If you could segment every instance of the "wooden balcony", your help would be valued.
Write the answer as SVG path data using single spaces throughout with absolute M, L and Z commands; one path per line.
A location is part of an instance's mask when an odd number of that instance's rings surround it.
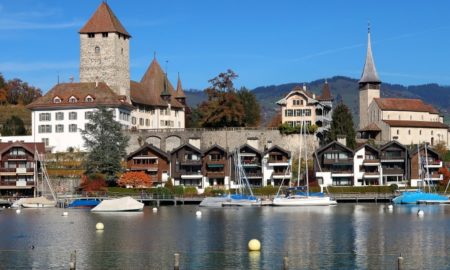
M 8 186 L 12 187 L 13 186 L 17 186 L 17 181 L 0 181 L 0 186 Z M 33 181 L 26 181 L 26 186 L 34 186 L 35 184 L 35 182 Z
M 12 160 L 21 160 L 32 161 L 34 160 L 32 156 L 24 155 L 8 155 L 10 154 L 6 155 L 5 154 L 4 159 L 5 161 Z
M 1 172 L 14 173 L 32 173 L 34 172 L 34 168 L 0 168 L 0 174 Z
M 145 170 L 154 171 L 158 171 L 158 164 L 132 164 L 132 165 L 128 167 L 128 169 L 133 170 Z
M 404 175 L 404 170 L 400 168 L 383 168 L 383 174 L 389 174 Z
M 184 166 L 187 165 L 197 165 L 201 166 L 202 165 L 202 161 L 200 160 L 180 160 L 180 164 Z
M 208 177 L 211 178 L 224 178 L 226 176 L 224 171 L 220 172 L 212 172 L 208 171 L 204 174 Z
M 329 165 L 335 164 L 344 165 L 353 165 L 353 158 L 341 159 L 328 159 L 324 158 L 324 164 Z

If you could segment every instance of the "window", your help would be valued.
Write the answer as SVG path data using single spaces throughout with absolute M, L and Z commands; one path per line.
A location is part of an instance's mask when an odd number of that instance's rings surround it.
M 431 130 L 431 135 L 433 135 L 433 130 Z
M 311 109 L 305 109 L 304 111 L 304 115 L 307 116 L 311 116 Z
M 86 112 L 85 113 L 85 119 L 87 120 L 92 119 L 93 112 L 92 111 L 88 111 Z
M 55 119 L 58 120 L 64 120 L 64 113 L 62 112 L 58 112 L 56 113 L 55 114 Z
M 408 130 L 408 135 L 411 135 L 411 130 Z
M 95 33 L 88 33 L 88 38 L 94 38 L 95 37 Z
M 59 124 L 55 126 L 55 132 L 58 133 L 63 133 L 64 131 L 64 125 L 60 124 Z
M 95 48 L 95 53 L 98 54 L 100 53 L 100 48 L 101 47 L 97 46 Z
M 51 121 L 51 114 L 49 113 L 40 113 L 39 116 L 39 120 L 42 121 Z
M 132 117 L 132 124 L 135 125 L 136 125 L 136 117 Z
M 77 102 L 77 98 L 73 96 L 72 95 L 69 99 L 69 103 L 76 103 Z
M 139 125 L 143 126 L 144 124 L 144 119 L 143 118 L 139 118 Z
M 70 112 L 69 115 L 69 120 L 77 120 L 77 113 L 75 112 Z
M 293 110 L 292 109 L 289 109 L 285 110 L 285 116 L 286 116 L 288 117 L 293 116 Z
M 396 133 L 398 134 L 396 135 L 399 135 L 399 131 L 398 128 Z
M 148 119 L 145 120 L 145 125 L 148 126 L 150 126 L 150 120 Z
M 419 130 L 419 135 L 422 135 L 422 130 Z
M 38 133 L 49 133 L 53 132 L 50 130 L 52 130 L 51 126 L 52 127 L 51 125 L 39 125 L 38 128 Z
M 45 146 L 49 146 L 49 138 L 42 138 L 42 142 L 43 142 Z
M 61 98 L 57 97 L 54 97 L 53 102 L 56 103 L 61 103 L 62 102 Z
M 87 97 L 86 95 L 85 102 L 93 102 L 94 99 L 89 95 Z
M 295 99 L 294 101 L 293 99 L 293 106 L 297 106 L 300 105 L 300 100 L 299 99 Z
M 103 39 L 104 38 L 108 37 L 108 33 L 107 32 L 103 32 L 102 35 Z
M 73 133 L 76 132 L 77 132 L 77 125 L 75 124 L 70 124 L 69 127 L 69 132 Z

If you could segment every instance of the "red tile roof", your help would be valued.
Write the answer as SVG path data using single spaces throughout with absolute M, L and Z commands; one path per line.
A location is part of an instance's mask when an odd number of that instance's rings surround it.
M 381 131 L 381 129 L 374 123 L 372 123 L 362 129 L 358 130 L 361 131 Z
M 156 59 L 154 59 L 147 70 L 140 82 L 131 81 L 130 88 L 131 98 L 132 102 L 146 105 L 159 106 L 167 106 L 169 103 L 172 107 L 181 108 L 185 107 L 175 99 L 176 93 L 173 87 L 167 78 L 166 74 L 163 71 Z M 170 102 L 168 102 L 161 97 L 161 93 L 166 89 L 170 95 Z
M 126 101 L 124 96 L 120 96 L 114 93 L 113 90 L 105 83 L 101 82 L 96 85 L 96 83 L 62 83 L 56 85 L 43 96 L 38 99 L 27 106 L 28 109 L 53 108 L 76 107 L 74 108 L 82 107 L 86 107 L 90 108 L 99 106 L 122 107 L 127 107 L 130 109 L 134 109 L 128 101 Z M 70 103 L 69 99 L 73 96 L 79 99 L 74 103 Z M 58 96 L 62 101 L 59 103 L 55 103 L 53 99 Z M 93 102 L 88 102 L 85 98 L 89 96 L 93 98 Z
M 81 29 L 78 33 L 95 33 L 110 32 L 119 33 L 129 37 L 132 36 L 127 32 L 118 19 L 112 11 L 106 2 L 102 2 L 91 18 L 89 20 Z
M 416 121 L 398 120 L 383 120 L 385 123 L 392 127 L 413 127 L 432 128 L 443 128 L 448 129 L 448 126 L 445 124 L 440 122 L 420 121 Z
M 186 98 L 186 96 L 183 90 L 180 77 L 178 76 L 177 86 L 176 93 L 176 98 Z
M 434 114 L 440 113 L 432 106 L 423 102 L 422 100 L 418 99 L 414 99 L 392 98 L 375 98 L 374 100 L 382 110 L 403 111 L 427 112 Z

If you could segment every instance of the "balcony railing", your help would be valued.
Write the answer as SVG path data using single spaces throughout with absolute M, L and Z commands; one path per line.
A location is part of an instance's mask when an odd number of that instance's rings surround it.
M 404 154 L 392 156 L 390 155 L 382 154 L 381 157 L 382 160 L 396 160 L 405 159 L 405 155 Z
M 353 164 L 353 160 L 352 158 L 342 159 L 328 159 L 324 158 L 324 164 L 344 164 L 351 165 Z
M 225 177 L 225 173 L 224 171 L 220 172 L 208 172 L 207 170 L 206 175 L 208 177 Z
M 202 161 L 200 160 L 191 160 L 185 159 L 187 160 L 181 160 L 180 163 L 182 165 L 201 165 L 202 163 Z
M 0 186 L 15 186 L 17 185 L 17 181 L 0 181 Z M 34 186 L 35 184 L 35 182 L 33 181 L 26 181 L 26 186 Z
M 363 164 L 369 164 L 380 163 L 380 160 L 378 159 L 364 159 L 363 162 Z
M 383 174 L 402 174 L 402 175 L 404 174 L 404 170 L 400 168 L 383 168 Z
M 286 159 L 280 159 L 282 160 L 276 159 L 270 159 L 269 157 L 268 162 L 269 163 L 286 163 L 289 161 Z
M 26 155 L 5 155 L 5 160 L 31 160 L 29 161 L 33 160 L 33 158 Z
M 17 173 L 21 171 L 22 170 L 23 170 L 28 173 L 30 172 L 34 172 L 34 168 L 0 168 L 0 172 L 6 172 Z

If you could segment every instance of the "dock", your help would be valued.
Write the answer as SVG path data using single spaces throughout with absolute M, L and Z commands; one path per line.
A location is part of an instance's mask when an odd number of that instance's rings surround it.
M 420 204 L 450 204 L 450 200 L 445 201 L 441 200 L 418 200 L 417 203 Z

